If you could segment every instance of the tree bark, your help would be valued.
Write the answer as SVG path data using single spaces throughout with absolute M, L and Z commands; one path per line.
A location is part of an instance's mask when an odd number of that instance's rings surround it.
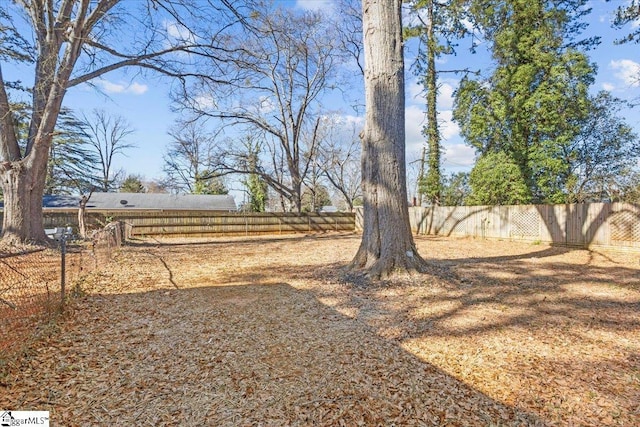
M 401 14 L 401 0 L 363 0 L 363 26 L 365 57 L 365 88 L 366 110 L 365 126 L 362 135 L 362 163 L 364 206 L 364 229 L 360 247 L 350 266 L 352 270 L 362 271 L 372 279 L 384 278 L 400 273 L 420 271 L 424 264 L 415 247 L 409 221 L 406 185 L 404 103 L 404 71 Z
M 78 218 L 78 225 L 79 223 L 78 231 L 79 237 L 83 239 L 87 239 L 86 226 L 86 206 L 88 202 L 91 194 L 88 196 L 83 194 L 79 203 Z
M 3 243 L 11 245 L 25 244 L 44 244 L 49 242 L 42 224 L 42 200 L 44 181 L 41 183 L 37 181 L 38 174 L 34 167 L 30 167 L 22 161 L 5 162 L 0 173 L 4 200 L 4 212 L 2 229 Z

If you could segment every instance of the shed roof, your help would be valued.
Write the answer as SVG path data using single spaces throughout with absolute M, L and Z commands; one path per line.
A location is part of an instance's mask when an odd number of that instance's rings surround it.
M 115 210 L 119 209 L 156 210 L 201 210 L 234 211 L 237 209 L 233 196 L 228 195 L 195 195 L 191 194 L 183 195 L 152 193 L 97 193 L 92 194 L 86 206 L 87 209 Z M 43 197 L 43 208 L 78 208 L 81 196 L 47 195 Z

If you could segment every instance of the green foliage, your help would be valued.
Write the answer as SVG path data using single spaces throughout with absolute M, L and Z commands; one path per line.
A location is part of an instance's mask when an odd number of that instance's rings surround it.
M 34 58 L 35 54 L 33 46 L 18 31 L 14 24 L 11 16 L 6 12 L 4 8 L 0 8 L 0 60 L 5 61 L 28 62 L 34 62 Z M 10 82 L 3 82 L 6 84 Z
M 250 173 L 243 182 L 249 196 L 248 209 L 252 212 L 265 212 L 268 196 L 268 184 L 259 172 L 260 170 L 260 161 L 261 143 L 248 137 L 244 141 L 244 146 L 246 150 L 246 154 L 242 161 L 242 168 Z
M 63 194 L 88 193 L 95 187 L 98 180 L 98 166 L 100 162 L 98 155 L 93 150 L 84 123 L 75 116 L 72 111 L 63 109 L 59 115 L 56 130 L 53 136 L 47 170 L 45 189 L 45 194 Z
M 469 185 L 469 173 L 463 172 L 456 173 L 453 173 L 448 176 L 444 177 L 441 193 L 441 204 L 444 206 L 460 206 L 464 205 L 471 192 L 471 189 Z
M 571 144 L 580 132 L 582 124 L 590 113 L 589 87 L 593 82 L 595 70 L 579 47 L 592 45 L 597 40 L 572 41 L 581 26 L 579 19 L 585 12 L 582 0 L 564 2 L 560 5 L 554 2 L 512 0 L 504 2 L 485 2 L 488 6 L 482 13 L 481 19 L 491 43 L 491 54 L 497 66 L 490 77 L 483 79 L 464 78 L 456 94 L 453 116 L 467 142 L 479 151 L 481 158 L 491 153 L 501 152 L 515 164 L 527 189 L 528 199 L 519 202 L 558 203 L 565 199 L 565 185 L 571 168 L 564 157 Z
M 430 167 L 428 168 L 426 173 L 419 182 L 419 190 L 426 200 L 432 204 L 441 204 L 441 195 L 442 187 L 439 161 L 437 162 L 438 168 L 433 168 L 434 164 L 430 161 Z
M 301 212 L 316 212 L 324 206 L 328 206 L 333 205 L 328 191 L 326 187 L 322 185 L 318 185 L 314 188 L 305 188 L 302 195 L 301 206 Z
M 491 152 L 481 156 L 472 170 L 469 177 L 469 184 L 471 188 L 471 193 L 466 200 L 467 205 L 511 205 L 528 203 L 530 199 L 530 193 L 523 174 L 517 163 L 505 153 L 501 152 Z
M 636 0 L 630 0 L 621 5 L 617 8 L 615 17 L 613 22 L 613 26 L 620 29 L 627 25 L 631 24 L 632 31 L 625 36 L 617 40 L 616 43 L 620 44 L 629 42 L 640 43 L 640 26 L 636 25 L 638 20 L 640 17 L 640 1 Z
M 119 191 L 125 193 L 146 193 L 147 191 L 143 184 L 142 179 L 140 175 L 128 175 L 123 181 L 119 187 Z
M 211 173 L 205 171 L 204 173 L 196 175 L 195 180 L 191 194 L 214 195 L 224 195 L 229 193 L 222 178 Z
M 266 204 L 268 197 L 268 187 L 266 182 L 258 174 L 252 173 L 248 177 L 244 182 L 249 196 L 248 209 L 252 212 L 265 212 Z

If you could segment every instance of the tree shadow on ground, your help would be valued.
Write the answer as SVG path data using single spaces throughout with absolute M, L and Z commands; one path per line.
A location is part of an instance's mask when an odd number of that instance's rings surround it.
M 474 256 L 472 250 L 459 251 L 461 258 L 429 259 L 427 273 L 396 281 L 371 283 L 344 280 L 342 263 L 331 262 L 356 249 L 357 238 L 349 235 L 334 242 L 313 236 L 291 240 L 251 239 L 253 246 L 233 241 L 203 246 L 132 247 L 122 267 L 124 276 L 104 277 L 104 294 L 89 297 L 76 329 L 38 359 L 65 384 L 41 388 L 47 373 L 24 372 L 25 386 L 25 401 L 49 401 L 41 394 L 49 390 L 52 404 L 65 416 L 94 417 L 89 424 L 121 417 L 134 423 L 153 422 L 161 424 L 173 414 L 179 419 L 214 420 L 215 425 L 259 424 L 323 425 L 356 424 L 363 419 L 366 425 L 413 425 L 422 417 L 441 425 L 570 425 L 636 425 L 638 420 L 639 325 L 638 270 L 627 265 L 602 262 L 603 255 L 592 251 L 577 265 L 562 258 L 577 253 L 563 248 L 522 248 L 520 255 Z M 85 362 L 58 356 L 57 351 L 89 354 Z M 96 399 L 109 410 L 88 416 Z M 116 280 L 131 288 L 130 281 L 141 284 L 137 289 L 112 289 Z M 456 394 L 459 389 L 481 394 L 478 400 Z M 92 385 L 67 396 L 68 389 L 79 383 Z M 113 374 L 111 379 L 91 379 L 92 372 Z M 432 412 L 444 403 L 455 412 Z M 82 382 L 68 382 L 80 370 Z M 308 258 L 302 254 L 313 250 L 321 251 Z M 446 243 L 435 238 L 421 243 Z M 316 391 L 325 385 L 331 392 Z M 204 348 L 203 356 L 193 356 Z
M 637 374 L 640 370 L 639 336 L 640 332 L 640 270 L 622 265 L 613 266 L 583 265 L 559 262 L 554 257 L 567 249 L 551 248 L 520 256 L 431 260 L 426 277 L 409 279 L 404 281 L 369 284 L 345 282 L 346 296 L 336 297 L 332 289 L 325 293 L 318 287 L 319 298 L 333 299 L 336 310 L 357 313 L 356 317 L 375 328 L 380 335 L 396 341 L 429 359 L 435 343 L 459 348 L 441 350 L 440 358 L 447 364 L 456 365 L 456 358 L 472 358 L 484 354 L 486 360 L 458 369 L 483 369 L 490 364 L 496 366 L 495 372 L 506 372 L 523 383 L 520 388 L 534 390 L 543 404 L 526 404 L 526 394 L 511 397 L 527 405 L 523 407 L 540 406 L 539 414 L 560 423 L 569 423 L 576 420 L 604 425 L 614 424 L 617 417 L 632 424 L 640 420 L 637 404 L 640 394 Z M 579 407 L 581 398 L 592 403 L 578 418 L 571 419 L 571 411 L 549 416 L 557 408 Z M 335 265 L 316 271 L 314 275 L 340 280 Z M 498 388 L 501 381 L 484 380 Z M 549 397 L 549 389 L 555 397 Z
M 249 269 L 243 272 L 234 272 L 234 281 L 245 277 L 258 280 L 276 276 L 312 283 L 309 287 L 318 300 L 370 327 L 380 336 L 430 360 L 438 350 L 443 359 L 457 364 L 456 357 L 472 357 L 474 352 L 487 354 L 488 363 L 507 365 L 499 368 L 521 382 L 519 395 L 502 392 L 507 400 L 513 399 L 522 408 L 533 408 L 540 416 L 562 423 L 580 423 L 615 424 L 616 419 L 633 424 L 640 419 L 637 406 L 640 390 L 637 380 L 640 369 L 640 297 L 640 270 L 623 264 L 595 262 L 594 258 L 607 259 L 607 255 L 589 251 L 586 263 L 564 262 L 562 256 L 576 251 L 567 248 L 549 247 L 517 255 L 455 258 L 428 261 L 428 270 L 425 274 L 392 281 L 368 282 L 358 277 L 345 277 L 342 263 L 302 266 L 281 266 L 262 272 Z M 589 402 L 588 410 L 582 411 L 581 400 Z M 487 381 L 500 388 L 500 380 Z M 481 371 L 486 365 L 479 363 L 475 368 Z M 561 406 L 565 412 L 553 415 Z M 435 350 L 436 343 L 445 349 Z M 573 404 L 577 409 L 566 409 Z
M 319 302 L 315 292 L 297 289 L 286 283 L 176 289 L 160 289 L 147 292 L 89 296 L 80 304 L 73 323 L 66 326 L 58 341 L 41 350 L 15 383 L 0 393 L 0 407 L 23 407 L 29 402 L 37 402 L 39 409 L 51 411 L 56 424 L 67 425 L 143 424 L 166 425 L 326 425 L 545 425 L 544 420 L 496 401 L 430 364 L 415 357 L 394 343 L 378 336 L 367 326 Z

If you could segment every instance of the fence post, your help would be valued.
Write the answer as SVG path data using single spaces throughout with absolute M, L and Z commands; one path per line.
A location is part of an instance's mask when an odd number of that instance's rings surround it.
M 66 237 L 63 235 L 61 238 L 61 311 L 64 311 L 65 305 L 65 287 L 66 265 Z
M 54 238 L 60 241 L 61 261 L 61 277 L 60 281 L 61 285 L 61 311 L 64 311 L 65 305 L 66 266 L 66 244 L 67 238 L 71 236 L 72 230 L 70 226 L 66 228 L 56 228 L 54 235 Z

